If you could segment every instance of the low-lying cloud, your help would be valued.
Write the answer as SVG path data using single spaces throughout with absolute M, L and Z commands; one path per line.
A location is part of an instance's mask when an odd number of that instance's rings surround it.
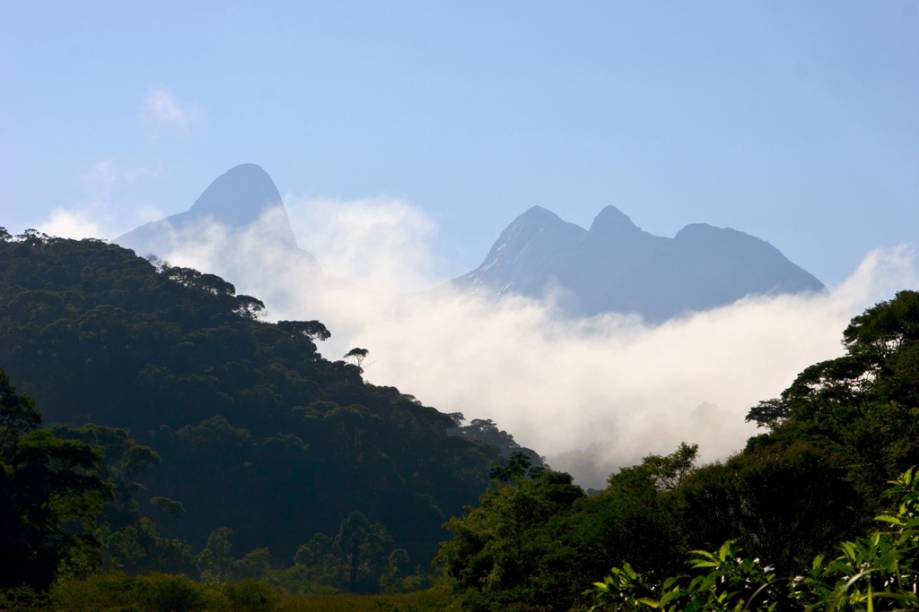
M 823 294 L 748 298 L 731 305 L 650 326 L 631 315 L 610 315 L 574 320 L 561 317 L 552 304 L 521 298 L 459 292 L 431 274 L 433 257 L 429 248 L 437 229 L 419 209 L 397 200 L 374 199 L 346 202 L 287 197 L 289 216 L 302 246 L 317 257 L 322 271 L 287 250 L 264 244 L 264 230 L 257 227 L 239 234 L 217 226 L 197 229 L 175 237 L 174 248 L 163 256 L 173 263 L 225 274 L 240 290 L 266 299 L 272 319 L 320 319 L 332 330 L 333 338 L 320 349 L 334 360 L 354 345 L 370 349 L 365 376 L 373 383 L 394 385 L 445 412 L 462 412 L 468 417 L 492 418 L 524 444 L 547 456 L 553 467 L 572 471 L 584 485 L 600 485 L 609 473 L 648 454 L 670 452 L 682 441 L 699 443 L 703 460 L 721 459 L 740 449 L 754 429 L 743 417 L 757 401 L 774 397 L 808 364 L 842 354 L 841 333 L 851 316 L 900 289 L 918 287 L 913 252 L 903 247 L 870 252 L 846 281 Z

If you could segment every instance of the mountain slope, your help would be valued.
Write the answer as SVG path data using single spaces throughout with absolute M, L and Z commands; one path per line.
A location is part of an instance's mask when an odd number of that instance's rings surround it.
M 562 220 L 557 215 L 539 207 L 533 207 L 522 214 L 503 232 L 480 267 L 454 281 L 458 287 L 490 289 L 500 294 L 515 293 L 537 298 L 551 294 L 563 310 L 572 315 L 593 315 L 606 312 L 636 313 L 651 321 L 662 321 L 689 311 L 697 311 L 728 304 L 748 295 L 820 291 L 825 288 L 816 278 L 791 262 L 767 242 L 735 230 L 702 224 L 688 225 L 673 238 L 655 236 L 642 230 L 626 215 L 610 205 L 599 213 L 588 230 Z
M 441 526 L 447 517 L 476 500 L 488 481 L 488 469 L 499 460 L 499 449 L 455 435 L 455 420 L 391 388 L 364 383 L 358 366 L 322 358 L 314 342 L 325 336 L 321 324 L 265 323 L 254 319 L 259 301 L 235 294 L 235 287 L 217 277 L 182 268 L 157 267 L 120 247 L 92 240 L 74 241 L 33 235 L 14 238 L 0 232 L 0 365 L 42 408 L 47 421 L 79 425 L 88 422 L 125 428 L 138 440 L 155 448 L 162 460 L 152 473 L 140 479 L 138 497 L 145 512 L 154 496 L 176 499 L 186 511 L 167 531 L 200 547 L 212 529 L 232 527 L 238 553 L 268 545 L 274 557 L 288 562 L 298 546 L 318 532 L 333 535 L 350 512 L 357 511 L 387 528 L 397 546 L 407 548 L 414 563 L 427 563 L 443 533 Z

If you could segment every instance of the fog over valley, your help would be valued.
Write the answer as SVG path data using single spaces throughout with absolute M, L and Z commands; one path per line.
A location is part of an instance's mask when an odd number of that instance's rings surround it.
M 682 441 L 699 444 L 702 460 L 722 459 L 741 448 L 756 428 L 743 420 L 748 410 L 759 401 L 778 395 L 807 364 L 841 355 L 840 331 L 853 315 L 902 286 L 917 286 L 914 252 L 906 246 L 870 252 L 845 281 L 824 291 L 748 296 L 724 306 L 679 315 L 662 322 L 646 322 L 638 314 L 609 312 L 588 317 L 571 315 L 561 308 L 550 290 L 543 299 L 455 285 L 436 275 L 431 246 L 437 239 L 437 227 L 421 208 L 398 199 L 372 198 L 350 201 L 287 195 L 282 206 L 271 200 L 277 192 L 267 175 L 257 177 L 265 187 L 231 209 L 238 221 L 224 219 L 218 209 L 173 218 L 153 234 L 145 225 L 143 239 L 123 236 L 118 240 L 145 255 L 153 253 L 170 263 L 216 273 L 232 281 L 239 291 L 265 300 L 267 320 L 318 319 L 327 325 L 333 336 L 319 348 L 329 359 L 338 359 L 354 345 L 370 349 L 364 368 L 368 381 L 393 385 L 444 412 L 461 412 L 468 418 L 488 418 L 546 457 L 552 467 L 570 472 L 585 486 L 600 486 L 611 472 L 651 453 L 667 453 Z M 213 185 L 197 205 L 209 206 Z

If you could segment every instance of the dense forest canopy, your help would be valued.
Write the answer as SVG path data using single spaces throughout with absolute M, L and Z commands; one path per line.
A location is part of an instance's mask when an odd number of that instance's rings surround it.
M 499 432 L 494 426 L 461 430 L 455 416 L 445 415 L 392 388 L 367 384 L 358 365 L 322 358 L 315 344 L 329 337 L 329 331 L 317 321 L 260 322 L 256 315 L 265 306 L 256 298 L 236 294 L 234 285 L 214 275 L 136 257 L 132 251 L 98 241 L 53 239 L 31 231 L 14 238 L 4 231 L 0 244 L 0 364 L 21 391 L 31 396 L 59 435 L 104 449 L 105 471 L 117 486 L 106 513 L 109 530 L 142 529 L 141 517 L 153 517 L 163 535 L 203 547 L 214 529 L 231 528 L 233 554 L 267 548 L 273 561 L 290 562 L 299 547 L 321 533 L 333 539 L 344 521 L 355 512 L 387 532 L 387 550 L 403 548 L 412 564 L 427 565 L 444 533 L 440 525 L 485 490 L 489 469 L 516 444 L 505 434 L 505 449 L 477 440 Z

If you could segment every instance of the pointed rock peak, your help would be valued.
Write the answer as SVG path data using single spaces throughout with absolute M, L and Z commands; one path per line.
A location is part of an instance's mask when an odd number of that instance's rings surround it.
M 195 215 L 209 215 L 222 222 L 232 226 L 240 227 L 255 221 L 267 209 L 283 206 L 280 194 L 272 179 L 264 169 L 255 164 L 248 163 L 233 167 L 213 181 L 195 202 L 190 211 Z
M 590 233 L 609 233 L 614 232 L 621 233 L 625 231 L 629 232 L 634 231 L 640 231 L 628 216 L 614 206 L 610 205 L 602 209 L 595 218 L 590 228 Z
M 539 206 L 532 206 L 521 214 L 506 228 L 506 232 L 531 234 L 529 233 L 541 230 L 549 227 L 565 225 L 565 221 L 551 211 Z
M 562 221 L 560 217 L 551 211 L 540 206 L 536 205 L 531 207 L 521 214 L 515 221 L 515 223 L 520 221 L 529 222 L 545 222 Z

